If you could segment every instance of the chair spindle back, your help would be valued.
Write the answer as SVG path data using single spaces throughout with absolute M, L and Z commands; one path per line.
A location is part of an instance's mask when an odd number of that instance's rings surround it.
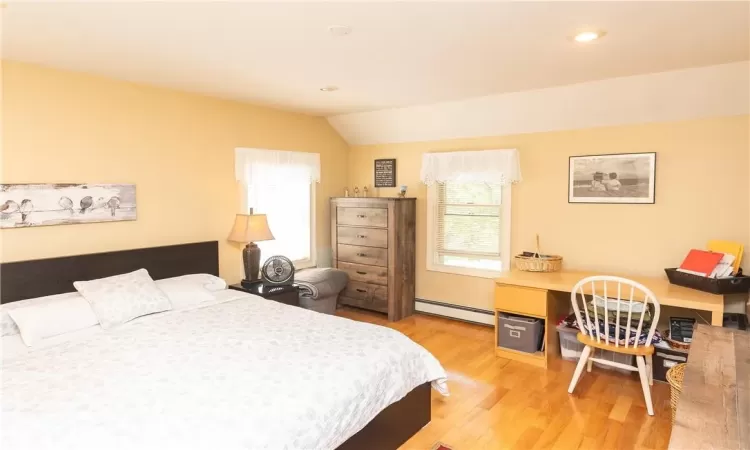
M 653 292 L 641 284 L 628 279 L 612 276 L 592 276 L 580 280 L 571 291 L 571 301 L 579 328 L 583 334 L 596 339 L 598 343 L 603 342 L 608 345 L 629 347 L 650 346 L 656 329 L 660 313 L 660 305 Z M 650 313 L 649 304 L 653 310 L 650 327 L 645 342 L 640 344 L 640 338 L 646 316 Z M 627 313 L 624 343 L 620 344 L 621 317 Z M 614 293 L 612 288 L 616 286 L 617 297 L 614 303 L 616 310 L 610 310 L 610 304 L 614 297 L 609 297 L 608 293 Z M 637 321 L 637 328 L 633 330 L 633 320 L 634 312 L 641 317 Z M 591 312 L 587 306 L 586 295 L 591 295 Z M 610 327 L 610 312 L 614 315 L 614 321 Z M 627 300 L 623 300 L 623 287 L 627 296 Z M 599 306 L 597 300 L 602 298 L 603 305 Z M 600 315 L 603 315 L 603 328 L 600 322 Z M 614 337 L 610 336 L 610 329 L 614 329 Z M 583 311 L 583 316 L 579 305 L 579 298 Z M 631 335 L 635 341 L 630 345 Z

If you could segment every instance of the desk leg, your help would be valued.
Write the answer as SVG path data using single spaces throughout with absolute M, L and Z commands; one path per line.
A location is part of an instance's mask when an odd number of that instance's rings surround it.
M 721 310 L 715 311 L 712 312 L 711 323 L 711 325 L 721 327 L 723 326 L 723 307 Z

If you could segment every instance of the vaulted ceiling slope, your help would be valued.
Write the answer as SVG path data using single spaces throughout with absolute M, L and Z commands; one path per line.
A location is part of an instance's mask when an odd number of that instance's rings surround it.
M 728 63 L 750 59 L 748 38 L 750 3 L 744 2 L 402 2 L 148 2 L 131 0 L 114 2 L 10 2 L 0 13 L 3 17 L 2 48 L 4 58 L 252 102 L 319 115 L 333 115 L 437 103 L 628 76 Z M 606 37 L 584 46 L 570 39 L 578 31 L 590 28 L 606 30 Z M 330 25 L 347 25 L 353 31 L 347 36 L 335 36 L 327 30 Z M 332 85 L 340 88 L 333 92 L 322 92 L 319 88 Z
M 750 63 L 746 61 L 713 66 L 587 82 L 566 86 L 480 97 L 452 102 L 333 116 L 328 118 L 329 122 L 350 145 L 358 145 L 445 140 L 449 139 L 505 135 L 655 122 L 684 120 L 750 114 Z

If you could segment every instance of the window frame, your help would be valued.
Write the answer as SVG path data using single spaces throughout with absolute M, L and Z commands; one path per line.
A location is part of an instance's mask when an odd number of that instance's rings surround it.
M 485 278 L 495 278 L 504 272 L 510 270 L 511 211 L 511 185 L 502 186 L 502 197 L 500 209 L 501 219 L 500 239 L 501 255 L 500 259 L 502 267 L 500 271 L 495 270 L 464 267 L 442 264 L 435 261 L 435 255 L 437 247 L 438 217 L 439 212 L 438 203 L 438 183 L 428 186 L 427 199 L 427 220 L 426 259 L 426 269 L 430 271 Z
M 300 260 L 293 260 L 292 262 L 296 270 L 316 267 L 317 263 L 317 250 L 316 215 L 317 211 L 316 196 L 316 182 L 310 182 L 310 241 L 309 258 Z M 239 183 L 241 188 L 241 206 L 243 214 L 247 214 L 250 207 L 248 203 L 250 185 L 243 183 Z M 261 265 L 264 261 L 262 252 L 261 254 Z M 267 212 L 261 211 L 257 213 L 264 214 Z

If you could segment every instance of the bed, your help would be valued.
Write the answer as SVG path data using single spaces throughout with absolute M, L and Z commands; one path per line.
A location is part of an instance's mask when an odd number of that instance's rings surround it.
M 264 300 L 239 291 L 218 290 L 211 300 L 192 307 L 145 316 L 112 329 L 32 351 L 3 361 L 2 432 L 0 444 L 4 448 L 140 448 L 201 448 L 395 449 L 430 421 L 431 385 L 445 394 L 445 372 L 433 356 L 405 336 L 387 328 L 321 314 Z M 2 303 L 73 291 L 72 281 L 94 279 L 146 268 L 155 281 L 197 272 L 218 275 L 218 242 L 188 244 L 1 264 L 0 288 Z

